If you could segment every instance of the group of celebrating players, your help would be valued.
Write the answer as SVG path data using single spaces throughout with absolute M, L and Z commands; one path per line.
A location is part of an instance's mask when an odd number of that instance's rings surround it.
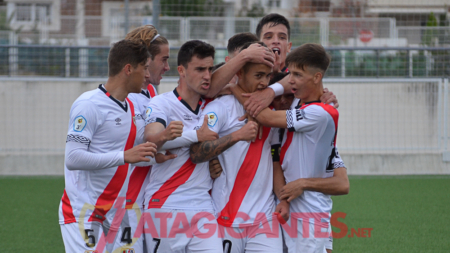
M 345 166 L 337 151 L 336 142 L 338 123 L 337 101 L 334 95 L 323 88 L 322 79 L 330 63 L 330 57 L 321 45 L 308 43 L 291 50 L 289 21 L 279 14 L 269 14 L 259 22 L 256 33 L 239 33 L 228 40 L 226 63 L 214 66 L 215 48 L 207 43 L 197 40 L 188 41 L 181 46 L 177 60 L 179 78 L 178 85 L 173 91 L 158 95 L 154 86 L 159 85 L 163 74 L 169 70 L 169 42 L 151 25 L 136 28 L 123 39 L 113 45 L 108 56 L 108 80 L 96 89 L 82 94 L 71 106 L 65 154 L 65 188 L 59 207 L 59 221 L 66 252 L 102 253 L 107 252 L 288 252 L 323 253 L 332 251 L 330 216 L 332 205 L 330 195 L 348 194 L 349 184 Z

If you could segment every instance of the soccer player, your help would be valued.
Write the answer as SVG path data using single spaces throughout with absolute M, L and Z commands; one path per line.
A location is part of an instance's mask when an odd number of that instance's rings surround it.
M 332 204 L 330 195 L 347 194 L 349 188 L 346 170 L 342 163 L 332 161 L 340 158 L 336 146 L 337 127 L 339 114 L 334 107 L 321 103 L 319 99 L 323 94 L 323 88 L 322 79 L 329 65 L 330 58 L 322 46 L 315 44 L 304 44 L 289 54 L 286 61 L 290 71 L 289 82 L 295 97 L 294 103 L 298 106 L 286 111 L 273 111 L 267 108 L 262 111 L 256 118 L 261 124 L 273 127 L 286 128 L 290 131 L 284 138 L 281 150 L 280 161 L 287 184 L 277 194 L 280 199 L 286 199 L 290 204 L 291 217 L 290 222 L 297 222 L 298 215 L 307 215 L 302 220 L 298 219 L 297 235 L 292 237 L 290 233 L 284 230 L 286 244 L 290 252 L 324 252 L 328 236 L 318 237 L 313 234 L 323 232 L 314 230 L 314 225 L 319 229 L 329 229 L 329 221 Z M 241 102 L 245 102 L 237 88 L 232 91 Z M 306 223 L 305 227 L 309 228 L 309 236 L 304 235 L 302 223 Z M 309 218 L 314 219 L 313 223 Z
M 71 106 L 69 126 L 66 143 L 65 158 L 65 189 L 59 206 L 59 220 L 66 252 L 102 252 L 106 242 L 101 240 L 103 233 L 103 224 L 127 178 L 129 164 L 141 162 L 150 162 L 149 156 L 153 157 L 156 152 L 156 146 L 152 143 L 145 143 L 135 146 L 137 129 L 144 126 L 136 126 L 134 106 L 127 97 L 129 93 L 139 93 L 147 71 L 149 54 L 145 45 L 127 40 L 123 40 L 114 44 L 110 51 L 108 58 L 108 81 L 96 89 L 82 94 Z
M 145 117 L 145 113 L 150 99 L 158 95 L 155 86 L 159 85 L 164 73 L 170 70 L 168 62 L 170 50 L 169 48 L 169 44 L 166 38 L 160 35 L 154 26 L 150 25 L 144 25 L 133 30 L 128 33 L 125 39 L 132 40 L 139 40 L 145 43 L 150 53 L 149 76 L 143 84 L 142 90 L 140 94 L 130 94 L 129 98 L 134 102 L 139 102 L 139 107 L 142 112 L 142 116 Z
M 145 208 L 147 223 L 154 223 L 157 232 L 144 234 L 148 252 L 223 252 L 222 243 L 215 227 L 212 234 L 200 235 L 186 226 L 197 227 L 199 231 L 218 225 L 214 217 L 213 205 L 209 191 L 212 185 L 212 181 L 206 163 L 197 165 L 192 162 L 189 157 L 189 146 L 171 150 L 178 156 L 174 159 L 153 166 L 150 178 L 150 182 L 145 190 Z M 149 104 L 147 117 L 145 135 L 146 140 L 154 142 L 160 147 L 167 139 L 165 132 L 175 126 L 182 126 L 182 135 L 193 133 L 192 139 L 196 142 L 216 139 L 218 135 L 207 128 L 207 118 L 201 115 L 206 103 L 202 96 L 207 96 L 213 87 L 211 77 L 215 51 L 211 45 L 194 39 L 183 44 L 178 53 L 179 86 L 172 92 L 165 93 L 154 98 Z M 221 138 L 230 139 L 234 141 L 249 140 L 256 135 L 256 123 L 250 122 L 235 132 Z M 204 123 L 202 127 L 197 128 L 199 121 Z M 220 90 L 216 86 L 213 90 Z M 201 131 L 207 133 L 202 135 Z
M 275 61 L 273 73 L 282 72 L 286 73 L 290 70 L 286 66 L 285 62 L 287 54 L 291 51 L 292 42 L 290 42 L 290 25 L 288 20 L 280 14 L 273 13 L 265 16 L 258 23 L 256 30 L 256 34 L 260 41 L 264 42 L 271 50 L 275 52 Z M 291 93 L 291 89 L 286 77 L 275 84 L 268 86 L 271 88 L 265 90 L 256 92 L 252 95 L 248 94 L 249 98 L 244 105 L 244 106 L 251 116 L 255 117 L 263 109 L 270 105 L 274 97 L 286 94 Z M 325 88 L 321 101 L 328 104 L 333 103 L 336 109 L 339 105 L 336 96 Z
M 229 252 L 282 252 L 282 241 L 281 236 L 278 232 L 278 223 L 272 225 L 273 214 L 275 210 L 275 204 L 272 185 L 273 181 L 273 172 L 270 151 L 270 128 L 264 128 L 262 139 L 256 138 L 254 142 L 236 142 L 221 140 L 207 141 L 192 145 L 190 152 L 191 158 L 194 163 L 202 163 L 218 156 L 223 169 L 222 175 L 215 179 L 212 191 L 212 195 L 220 231 L 224 231 L 224 251 Z M 220 137 L 225 136 L 243 126 L 244 122 L 239 120 L 245 112 L 243 107 L 233 95 L 226 95 L 217 98 L 205 107 L 204 114 L 209 117 L 208 125 L 210 129 L 219 134 Z M 238 73 L 238 86 L 250 93 L 267 87 L 272 71 L 270 67 L 263 64 L 247 63 Z M 221 155 L 218 151 L 225 147 L 229 149 Z M 268 229 L 259 230 L 260 226 Z
M 134 250 L 142 253 L 144 245 L 143 246 L 144 235 L 142 234 L 138 238 L 136 232 L 140 218 L 143 212 L 143 205 L 144 201 L 143 196 L 144 190 L 149 181 L 151 166 L 144 166 L 138 167 L 130 164 L 130 168 L 125 185 L 119 194 L 124 203 L 119 208 L 126 209 L 125 214 L 117 213 L 118 209 L 114 208 L 108 213 L 107 218 L 111 224 L 119 219 L 119 227 L 114 226 L 109 229 L 109 234 L 116 233 L 112 251 Z M 135 106 L 135 121 L 145 126 L 146 112 L 149 101 L 158 94 L 154 85 L 159 85 L 163 74 L 170 69 L 168 64 L 169 52 L 169 47 L 167 39 L 160 35 L 154 26 L 150 25 L 144 25 L 133 30 L 127 34 L 125 39 L 138 41 L 144 44 L 148 49 L 150 54 L 148 72 L 142 85 L 142 89 L 140 93 L 132 93 L 127 96 Z M 138 129 L 137 138 L 137 144 L 142 143 L 144 139 L 144 131 L 145 127 Z M 164 159 L 172 159 L 174 155 L 163 156 L 162 154 L 157 154 L 156 157 Z

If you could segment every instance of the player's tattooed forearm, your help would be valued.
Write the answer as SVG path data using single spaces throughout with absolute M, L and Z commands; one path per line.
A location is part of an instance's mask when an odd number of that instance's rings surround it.
M 236 141 L 232 141 L 231 135 L 228 135 L 213 141 L 206 141 L 198 143 L 192 144 L 190 148 L 190 158 L 193 163 L 200 163 L 208 161 L 215 158 L 236 143 Z

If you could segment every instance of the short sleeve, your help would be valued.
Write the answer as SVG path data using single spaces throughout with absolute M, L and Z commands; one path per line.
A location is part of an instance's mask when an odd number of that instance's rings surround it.
M 71 108 L 69 126 L 66 142 L 72 141 L 81 143 L 89 146 L 93 136 L 97 128 L 101 123 L 101 115 L 97 108 L 97 106 L 91 102 L 87 100 L 83 100 L 79 101 L 76 101 Z
M 344 162 L 339 154 L 337 146 L 335 146 L 335 153 L 333 158 L 332 159 L 332 163 L 333 169 L 340 168 L 340 167 L 344 167 L 346 168 L 345 164 L 344 163 Z
M 302 109 L 292 109 L 286 111 L 286 117 L 287 127 L 289 131 L 303 132 L 312 131 L 316 129 L 319 126 L 327 122 L 327 114 L 321 107 L 312 105 Z
M 169 114 L 169 106 L 167 106 L 167 102 L 160 96 L 155 96 L 157 97 L 152 98 L 148 105 L 148 106 L 146 110 L 146 117 L 145 124 L 147 125 L 151 123 L 158 122 L 162 123 L 166 128 L 167 124 L 168 118 L 167 118 Z
M 203 113 L 199 120 L 198 127 L 195 128 L 198 129 L 203 125 L 203 123 L 205 115 L 207 115 L 208 119 L 208 127 L 213 131 L 217 133 L 221 133 L 220 132 L 228 123 L 228 113 L 225 106 L 224 106 L 222 102 L 215 100 L 207 104 L 203 111 Z

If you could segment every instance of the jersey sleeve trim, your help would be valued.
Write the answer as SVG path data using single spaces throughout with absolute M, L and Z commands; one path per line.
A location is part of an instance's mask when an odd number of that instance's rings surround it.
M 295 131 L 293 118 L 292 111 L 293 110 L 287 110 L 286 113 L 286 117 L 287 127 L 290 132 L 294 132 Z
M 89 146 L 91 142 L 92 141 L 87 138 L 83 136 L 78 135 L 69 134 L 66 139 L 66 143 L 69 142 L 77 142 L 85 145 L 88 146 Z
M 164 128 L 168 127 L 167 126 L 167 125 L 165 120 L 160 118 L 156 118 L 155 122 L 159 122 L 159 123 L 163 124 Z

